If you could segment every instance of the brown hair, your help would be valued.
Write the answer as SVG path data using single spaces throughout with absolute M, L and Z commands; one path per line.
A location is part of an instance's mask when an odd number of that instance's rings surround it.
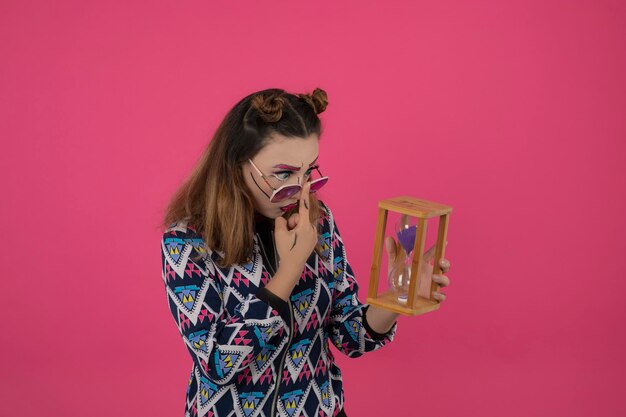
M 222 268 L 237 263 L 246 263 L 252 257 L 254 229 L 254 209 L 253 200 L 244 181 L 241 166 L 261 150 L 275 133 L 297 140 L 315 134 L 320 138 L 321 122 L 317 115 L 327 108 L 327 96 L 324 90 L 317 88 L 310 94 L 290 94 L 281 89 L 267 89 L 250 94 L 239 101 L 226 115 L 189 176 L 174 194 L 166 209 L 162 225 L 164 229 L 183 219 L 201 235 L 206 246 L 225 255 L 217 264 Z M 314 194 L 310 194 L 310 222 L 318 226 L 318 242 L 320 232 L 319 221 L 321 206 Z M 314 250 L 320 255 L 322 249 L 318 244 Z

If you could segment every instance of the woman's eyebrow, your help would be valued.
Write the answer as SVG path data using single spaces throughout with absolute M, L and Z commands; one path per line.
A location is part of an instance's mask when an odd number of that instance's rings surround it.
M 290 170 L 299 171 L 300 169 L 300 167 L 296 167 L 286 164 L 277 164 L 279 165 L 275 165 L 274 168 L 286 169 Z M 319 158 L 319 154 L 309 165 L 310 166 L 314 164 L 317 160 Z

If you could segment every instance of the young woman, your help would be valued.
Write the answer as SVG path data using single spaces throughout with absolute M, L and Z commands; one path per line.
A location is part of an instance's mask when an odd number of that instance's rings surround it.
M 161 245 L 163 274 L 170 310 L 193 361 L 186 397 L 185 416 L 298 417 L 345 416 L 341 373 L 328 346 L 329 339 L 339 351 L 353 358 L 381 348 L 393 340 L 397 326 L 397 314 L 361 303 L 357 296 L 358 290 L 335 219 L 329 207 L 314 194 L 329 180 L 321 172 L 318 159 L 321 124 L 318 116 L 327 106 L 327 94 L 319 88 L 311 94 L 293 95 L 280 89 L 268 89 L 251 94 L 239 101 L 223 120 L 192 174 L 176 193 L 167 208 Z M 447 276 L 432 276 L 441 285 L 447 285 Z M 387 249 L 392 257 L 396 246 L 387 241 Z M 442 262 L 444 273 L 450 265 Z

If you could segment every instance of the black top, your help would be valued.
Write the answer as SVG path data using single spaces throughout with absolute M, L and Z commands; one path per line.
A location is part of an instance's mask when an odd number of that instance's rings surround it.
M 275 253 L 273 233 L 275 221 L 266 217 L 255 211 L 255 222 L 254 224 L 255 232 L 260 240 L 262 245 L 261 255 L 263 256 L 264 264 L 269 266 L 268 268 L 272 274 L 272 275 L 276 273 L 278 265 Z

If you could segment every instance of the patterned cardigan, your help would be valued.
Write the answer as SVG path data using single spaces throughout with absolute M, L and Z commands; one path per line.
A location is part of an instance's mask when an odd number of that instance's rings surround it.
M 258 233 L 254 237 L 253 259 L 248 263 L 219 268 L 216 262 L 223 253 L 205 247 L 201 236 L 184 220 L 171 224 L 162 236 L 162 274 L 170 310 L 193 363 L 186 395 L 185 416 L 240 417 L 313 417 L 336 416 L 344 403 L 341 373 L 329 348 L 329 339 L 340 352 L 352 358 L 381 348 L 393 340 L 397 327 L 397 321 L 386 334 L 378 334 L 368 325 L 365 314 L 369 305 L 361 303 L 358 297 L 358 286 L 347 258 L 346 251 L 332 213 L 326 204 L 320 201 L 322 230 L 320 243 L 324 249 L 322 258 L 313 252 L 304 266 L 301 277 L 287 302 L 264 288 L 271 278 L 261 256 Z M 192 261 L 199 254 L 201 259 Z

